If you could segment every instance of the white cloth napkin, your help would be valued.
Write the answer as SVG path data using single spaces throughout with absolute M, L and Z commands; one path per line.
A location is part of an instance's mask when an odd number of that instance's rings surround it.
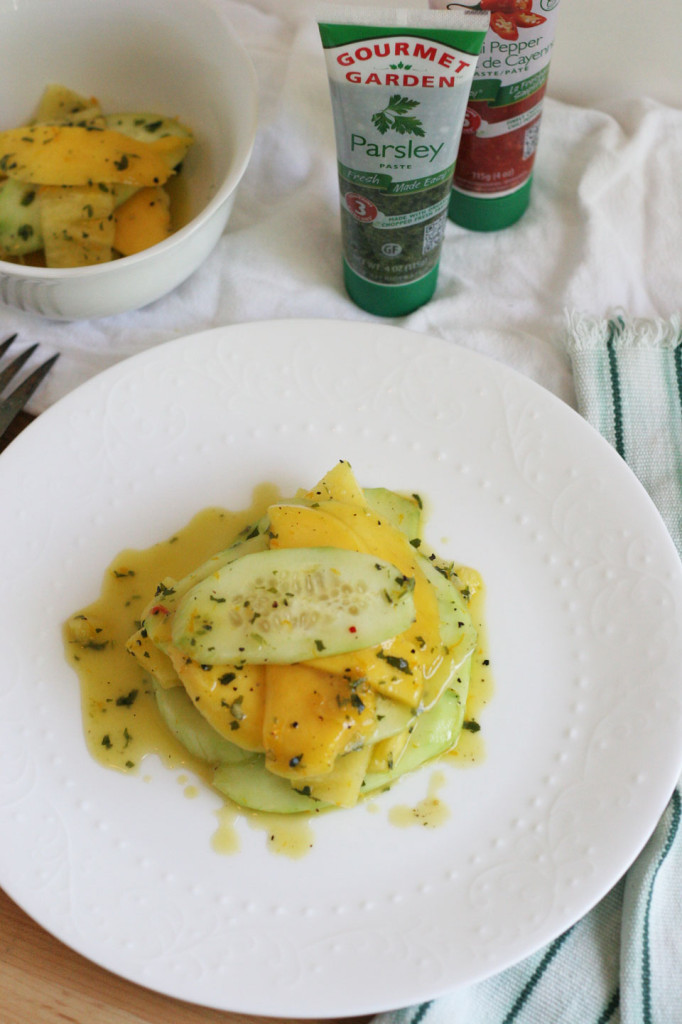
M 541 132 L 531 207 L 520 223 L 500 233 L 475 234 L 448 224 L 436 297 L 426 306 L 398 322 L 417 331 L 450 339 L 514 366 L 575 405 L 569 360 L 561 346 L 564 307 L 600 312 L 617 305 L 637 316 L 670 316 L 679 304 L 679 182 L 674 169 L 682 166 L 682 112 L 644 99 L 594 111 L 547 100 Z M 241 186 L 227 231 L 206 263 L 175 292 L 138 312 L 94 320 L 59 324 L 0 305 L 0 338 L 19 330 L 18 347 L 40 341 L 40 356 L 59 350 L 63 355 L 33 401 L 32 411 L 40 411 L 102 369 L 149 346 L 218 325 L 275 318 L 308 317 L 372 320 L 346 296 L 341 279 L 340 235 L 333 131 L 322 51 L 309 0 L 222 0 L 236 31 L 252 57 L 260 83 L 260 127 L 253 157 Z

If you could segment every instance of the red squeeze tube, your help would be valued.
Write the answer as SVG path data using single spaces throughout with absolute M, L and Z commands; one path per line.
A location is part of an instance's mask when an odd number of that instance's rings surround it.
M 429 0 L 430 8 L 443 10 L 466 7 L 490 12 L 490 26 L 484 42 L 473 81 L 455 168 L 449 205 L 449 219 L 466 228 L 481 231 L 498 230 L 514 223 L 523 215 L 530 201 L 533 171 L 560 0 L 477 0 L 455 3 L 450 0 Z

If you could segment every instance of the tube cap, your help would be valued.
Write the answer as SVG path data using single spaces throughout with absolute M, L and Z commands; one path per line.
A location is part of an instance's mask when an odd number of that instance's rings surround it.
M 485 231 L 493 231 L 505 228 L 519 220 L 529 205 L 532 180 L 532 176 L 518 189 L 508 195 L 485 197 L 452 189 L 449 204 L 449 218 L 455 223 L 470 230 Z
M 344 259 L 344 282 L 350 298 L 361 308 L 375 315 L 389 317 L 398 317 L 410 313 L 430 300 L 436 288 L 439 267 L 437 263 L 424 277 L 406 284 L 385 285 L 372 282 L 362 277 L 352 270 Z

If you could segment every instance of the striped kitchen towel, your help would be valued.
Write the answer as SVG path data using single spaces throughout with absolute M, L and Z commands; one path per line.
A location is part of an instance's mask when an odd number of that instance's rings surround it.
M 644 485 L 659 510 L 680 553 L 682 548 L 682 323 L 679 317 L 666 321 L 631 319 L 619 314 L 608 320 L 598 320 L 574 313 L 568 320 L 568 348 L 572 362 L 579 410 L 616 449 Z M 682 1006 L 679 1019 L 682 1024 Z
M 552 943 L 517 965 L 489 979 L 430 1002 L 377 1016 L 373 1024 L 682 1024 L 682 797 L 679 784 L 654 834 L 626 875 L 592 911 Z M 572 363 L 579 409 L 629 464 L 656 504 L 682 555 L 682 324 L 679 317 L 664 321 L 629 319 L 620 313 L 604 321 L 573 313 L 568 319 L 566 344 Z

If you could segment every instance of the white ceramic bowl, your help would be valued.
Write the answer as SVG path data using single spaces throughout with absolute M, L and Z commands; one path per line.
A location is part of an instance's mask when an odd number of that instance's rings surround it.
M 182 166 L 190 220 L 167 240 L 141 253 L 100 265 L 62 270 L 24 267 L 0 259 L 0 301 L 53 319 L 66 320 L 104 316 L 142 307 L 169 292 L 194 272 L 215 246 L 226 225 L 238 185 L 250 157 L 257 125 L 257 86 L 252 64 L 220 9 L 210 0 L 0 0 L 0 38 L 3 44 L 0 65 L 0 130 L 19 126 L 29 119 L 46 84 L 56 81 L 86 95 L 96 95 L 105 112 L 144 110 L 177 117 L 191 129 L 196 139 Z

